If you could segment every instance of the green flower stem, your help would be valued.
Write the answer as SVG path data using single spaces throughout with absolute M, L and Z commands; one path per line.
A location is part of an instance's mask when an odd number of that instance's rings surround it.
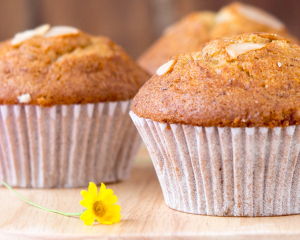
M 29 204 L 33 205 L 34 206 L 43 210 L 45 210 L 49 212 L 57 213 L 65 216 L 81 216 L 83 212 L 72 213 L 68 213 L 55 210 L 49 209 L 34 203 L 25 198 L 18 193 L 6 183 L 3 181 L 2 180 L 2 184 L 7 188 L 13 192 L 20 198 Z

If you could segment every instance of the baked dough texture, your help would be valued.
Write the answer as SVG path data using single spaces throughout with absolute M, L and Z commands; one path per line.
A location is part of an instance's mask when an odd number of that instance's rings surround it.
M 300 124 L 300 50 L 299 46 L 282 37 L 267 33 L 246 33 L 235 37 L 211 40 L 202 50 L 203 51 L 177 55 L 171 58 L 172 64 L 159 75 L 155 75 L 140 89 L 133 102 L 133 111 L 137 116 L 160 122 L 185 124 L 197 126 L 240 127 L 285 127 Z
M 117 45 L 109 39 L 105 37 L 97 37 L 89 35 L 78 30 L 76 33 L 64 34 L 47 37 L 43 36 L 34 36 L 18 44 L 14 45 L 11 40 L 0 43 L 0 82 L 1 86 L 0 95 L 0 104 L 16 104 L 20 103 L 17 99 L 23 99 L 22 96 L 30 96 L 25 102 L 32 105 L 51 106 L 59 104 L 78 104 L 93 103 L 126 100 L 133 98 L 139 89 L 150 76 L 136 64 L 121 47 Z

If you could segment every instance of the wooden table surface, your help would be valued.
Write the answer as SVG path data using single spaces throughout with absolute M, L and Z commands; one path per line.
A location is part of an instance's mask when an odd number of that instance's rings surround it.
M 12 192 L 0 187 L 0 239 L 21 240 L 26 239 L 101 239 L 161 239 L 228 239 L 232 240 L 239 239 L 253 239 L 257 240 L 264 239 L 300 239 L 300 215 L 277 217 L 261 217 L 257 218 L 235 217 L 215 217 L 187 214 L 169 209 L 165 204 L 157 177 L 146 151 L 142 149 L 133 170 L 131 178 L 123 182 L 107 185 L 114 190 L 118 197 L 121 208 L 122 219 L 120 223 L 112 225 L 101 225 L 95 222 L 94 226 L 85 226 L 78 217 L 65 217 L 61 215 L 46 212 L 29 205 L 18 198 Z M 75 212 L 84 210 L 78 203 L 82 198 L 80 194 L 80 189 L 66 189 L 28 190 L 16 189 L 20 194 L 34 202 L 50 208 L 68 212 Z

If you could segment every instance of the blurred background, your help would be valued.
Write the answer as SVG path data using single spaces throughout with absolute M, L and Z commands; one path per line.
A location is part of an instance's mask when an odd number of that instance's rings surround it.
M 166 27 L 188 14 L 194 11 L 211 10 L 216 11 L 223 6 L 235 1 L 223 0 L 116 0 L 0 0 L 0 41 L 10 38 L 16 33 L 28 29 L 33 28 L 44 23 L 49 23 L 52 25 L 68 25 L 76 27 L 86 32 L 96 35 L 104 35 L 109 37 L 120 45 L 135 59 L 160 36 Z M 271 13 L 276 16 L 284 22 L 292 34 L 300 39 L 300 26 L 299 28 L 300 16 L 299 12 L 300 4 L 300 0 L 247 0 L 242 2 L 257 6 Z

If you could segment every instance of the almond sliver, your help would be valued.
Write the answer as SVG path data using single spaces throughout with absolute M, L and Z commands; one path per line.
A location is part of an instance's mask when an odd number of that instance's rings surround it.
M 35 33 L 35 35 L 39 35 L 40 36 L 45 34 L 50 28 L 50 24 L 46 24 L 42 25 L 34 29 Z
M 27 40 L 28 39 L 29 39 L 35 35 L 35 34 L 34 30 L 26 30 L 26 31 L 19 33 L 15 34 L 14 38 L 11 40 L 11 44 L 13 45 L 17 45 Z
M 166 74 L 171 68 L 173 65 L 175 61 L 173 60 L 171 60 L 161 66 L 157 69 L 156 74 L 159 76 Z
M 13 45 L 17 45 L 33 37 L 34 36 L 41 36 L 47 32 L 50 28 L 50 25 L 48 24 L 44 24 L 34 29 L 28 30 L 15 34 L 14 38 L 11 40 L 11 44 Z
M 266 44 L 264 43 L 239 43 L 235 44 L 232 44 L 227 46 L 226 49 L 227 53 L 232 57 L 230 58 L 235 58 L 242 54 L 246 53 L 247 52 L 255 50 L 260 49 L 266 46 Z
M 78 29 L 77 29 L 73 27 L 65 26 L 55 26 L 51 28 L 44 36 L 45 37 L 52 37 L 65 35 L 76 34 L 79 32 Z

